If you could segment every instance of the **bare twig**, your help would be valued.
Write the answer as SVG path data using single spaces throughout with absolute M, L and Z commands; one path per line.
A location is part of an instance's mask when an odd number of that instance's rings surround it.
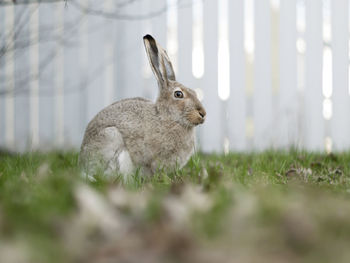
M 51 3 L 60 2 L 64 2 L 67 0 L 39 0 L 35 1 L 31 0 L 15 0 L 17 1 L 11 0 L 0 0 L 0 6 L 18 5 L 25 5 L 41 3 Z
M 145 14 L 130 14 L 120 13 L 120 11 L 118 8 L 116 11 L 110 12 L 105 11 L 101 9 L 96 9 L 89 7 L 84 6 L 80 3 L 76 1 L 72 0 L 70 0 L 70 4 L 75 7 L 79 10 L 86 13 L 86 14 L 96 16 L 101 16 L 108 19 L 125 20 L 144 20 L 152 18 L 160 15 L 164 13 L 168 10 L 169 6 L 165 3 L 162 7 L 155 11 L 150 12 Z M 131 3 L 137 1 L 135 0 L 131 1 L 127 1 L 123 4 L 127 3 Z

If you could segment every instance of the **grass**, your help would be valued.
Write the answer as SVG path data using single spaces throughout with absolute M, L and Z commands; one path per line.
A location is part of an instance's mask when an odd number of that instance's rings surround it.
M 348 262 L 350 258 L 348 247 L 350 240 L 350 152 L 328 155 L 291 150 L 287 152 L 281 151 L 269 151 L 260 153 L 217 155 L 195 155 L 183 169 L 170 173 L 160 172 L 151 178 L 143 178 L 136 174 L 130 182 L 123 184 L 119 177 L 105 178 L 101 173 L 95 182 L 87 182 L 81 177 L 77 163 L 78 157 L 75 152 L 30 153 L 19 155 L 0 154 L 0 262 Z

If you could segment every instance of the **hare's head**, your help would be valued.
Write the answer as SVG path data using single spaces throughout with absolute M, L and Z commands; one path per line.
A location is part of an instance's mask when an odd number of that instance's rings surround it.
M 206 112 L 200 101 L 198 99 L 195 92 L 176 81 L 174 71 L 171 63 L 165 50 L 159 46 L 153 37 L 147 34 L 143 39 L 150 64 L 158 83 L 159 89 L 159 95 L 156 103 L 159 108 L 164 114 L 168 114 L 171 119 L 187 127 L 192 127 L 204 122 L 205 118 Z

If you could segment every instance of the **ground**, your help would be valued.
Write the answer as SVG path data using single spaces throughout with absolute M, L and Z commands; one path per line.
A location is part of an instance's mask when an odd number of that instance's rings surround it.
M 145 179 L 135 175 L 131 181 L 125 184 L 118 177 L 111 179 L 98 175 L 96 182 L 86 182 L 80 175 L 77 163 L 78 155 L 73 152 L 32 153 L 20 155 L 0 153 L 0 262 L 13 263 L 26 262 L 147 262 L 304 262 L 349 262 L 350 256 L 350 152 L 327 155 L 290 150 L 285 152 L 275 151 L 256 153 L 217 155 L 196 154 L 184 169 L 171 173 L 160 172 L 153 177 Z

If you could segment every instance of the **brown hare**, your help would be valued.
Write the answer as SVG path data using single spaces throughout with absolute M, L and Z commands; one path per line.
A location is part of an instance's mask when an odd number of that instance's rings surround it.
M 198 99 L 195 92 L 176 81 L 172 65 L 165 50 L 159 46 L 152 36 L 146 35 L 143 39 L 147 55 L 152 69 L 158 83 L 159 93 L 156 103 L 143 98 L 131 98 L 118 101 L 103 109 L 91 120 L 86 129 L 81 147 L 79 160 L 85 175 L 92 179 L 98 168 L 107 174 L 120 173 L 124 175 L 132 174 L 137 168 L 143 174 L 147 175 L 152 174 L 159 168 L 164 169 L 182 168 L 194 152 L 195 136 L 195 126 L 204 123 L 206 112 L 201 103 Z

